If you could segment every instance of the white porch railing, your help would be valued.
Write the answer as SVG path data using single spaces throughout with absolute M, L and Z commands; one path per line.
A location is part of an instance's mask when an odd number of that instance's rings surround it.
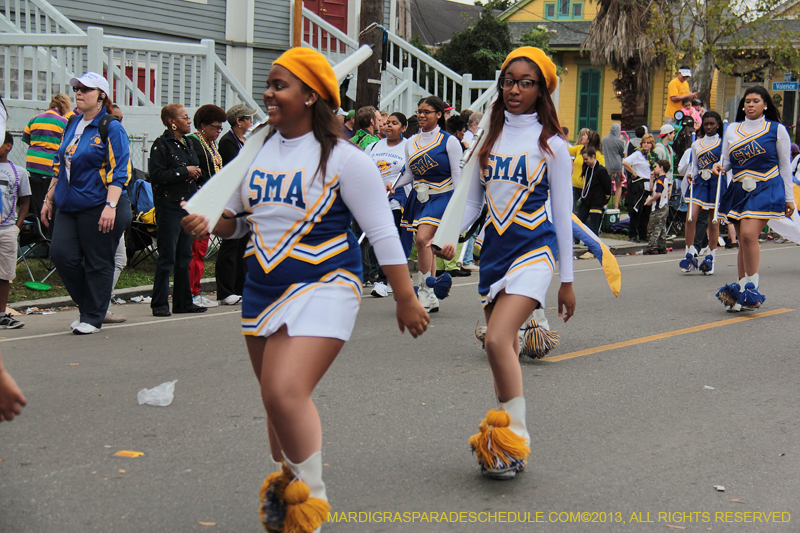
M 129 107 L 161 107 L 175 101 L 191 108 L 212 102 L 225 109 L 237 103 L 245 103 L 248 107 L 260 109 L 258 105 L 215 53 L 214 40 L 202 40 L 200 44 L 168 42 L 103 35 L 103 29 L 90 27 L 85 34 L 32 34 L 6 33 L 0 34 L 0 63 L 3 67 L 3 81 L 4 99 L 48 101 L 53 94 L 70 91 L 69 81 L 75 74 L 79 75 L 87 71 L 99 72 L 106 76 L 114 101 Z M 44 54 L 32 53 L 37 46 Z M 259 111 L 260 119 L 266 117 Z
M 70 34 L 77 35 L 86 34 L 81 29 L 48 2 L 40 0 L 0 0 L 0 23 L 3 27 L 1 31 L 9 31 L 7 28 L 9 24 L 27 34 Z
M 388 42 L 388 62 L 382 76 L 380 108 L 390 111 L 401 111 L 408 114 L 416 110 L 416 99 L 433 94 L 454 105 L 459 109 L 469 108 L 475 111 L 483 111 L 490 99 L 496 85 L 495 80 L 473 80 L 471 74 L 460 75 L 443 64 L 391 32 L 387 32 Z M 345 34 L 306 8 L 303 8 L 303 46 L 315 48 L 328 58 L 334 65 L 358 48 L 358 42 Z M 355 84 L 351 82 L 350 87 L 354 90 Z

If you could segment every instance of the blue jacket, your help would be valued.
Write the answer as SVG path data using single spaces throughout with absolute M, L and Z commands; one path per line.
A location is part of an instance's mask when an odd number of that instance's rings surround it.
M 68 180 L 65 162 L 65 152 L 73 137 L 76 129 L 82 118 L 81 114 L 68 125 L 64 132 L 56 158 L 59 163 L 58 181 L 54 192 L 57 208 L 65 212 L 77 212 L 106 204 L 108 186 L 113 184 L 124 190 L 132 174 L 128 137 L 120 121 L 113 120 L 108 125 L 108 141 L 105 145 L 101 139 L 98 127 L 100 120 L 107 112 L 103 107 L 95 118 L 86 127 L 71 158 L 71 172 Z

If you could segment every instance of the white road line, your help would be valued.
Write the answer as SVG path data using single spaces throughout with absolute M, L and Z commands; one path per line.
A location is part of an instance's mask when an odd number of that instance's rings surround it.
M 654 265 L 654 264 L 678 262 L 680 259 L 674 258 L 657 261 L 650 261 L 625 265 L 620 265 L 620 269 L 633 267 Z M 773 249 L 761 250 L 762 253 L 766 253 L 770 252 L 795 249 L 795 247 L 782 247 Z M 576 270 L 574 270 L 574 273 L 590 272 L 595 271 L 601 271 L 604 269 L 601 267 Z M 730 252 L 728 253 L 721 253 L 716 257 L 735 256 L 739 253 L 737 252 Z M 467 283 L 453 284 L 453 287 L 467 286 L 472 285 L 477 285 L 479 282 Z M 683 256 L 680 257 L 682 260 Z
M 204 313 L 190 316 L 181 317 L 163 318 L 156 320 L 152 320 L 141 322 L 133 322 L 125 324 L 121 324 L 110 326 L 103 326 L 102 331 L 121 328 L 135 327 L 153 324 L 161 324 L 170 322 L 191 320 L 229 315 L 234 314 L 241 314 L 240 310 L 228 311 L 209 314 Z M 23 340 L 36 339 L 56 336 L 69 335 L 73 335 L 72 331 L 63 331 L 59 332 L 49 333 L 28 336 L 0 339 L 0 343 L 11 342 Z

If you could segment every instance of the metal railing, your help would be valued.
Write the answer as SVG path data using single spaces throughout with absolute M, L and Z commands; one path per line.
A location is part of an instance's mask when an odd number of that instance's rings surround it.
M 471 74 L 460 75 L 432 57 L 391 32 L 387 32 L 388 60 L 382 79 L 380 108 L 390 111 L 401 111 L 407 114 L 415 110 L 416 99 L 433 94 L 461 109 L 468 107 L 475 111 L 483 111 L 491 96 L 486 96 L 487 92 L 493 92 L 496 82 L 492 80 L 473 80 Z M 326 56 L 330 63 L 334 65 L 358 48 L 358 42 L 312 12 L 303 7 L 303 46 L 314 48 Z M 351 89 L 355 88 L 355 83 L 350 82 Z
M 3 67 L 2 82 L 5 100 L 49 101 L 51 95 L 69 91 L 69 81 L 75 74 L 90 71 L 101 73 L 107 78 L 114 101 L 129 107 L 151 107 L 160 108 L 171 102 L 180 102 L 189 108 L 211 103 L 226 109 L 237 103 L 244 103 L 252 108 L 261 109 L 216 54 L 214 40 L 205 39 L 199 44 L 169 42 L 104 35 L 102 28 L 90 27 L 84 35 L 6 33 L 0 34 L 0 63 Z M 266 116 L 259 109 L 259 118 Z

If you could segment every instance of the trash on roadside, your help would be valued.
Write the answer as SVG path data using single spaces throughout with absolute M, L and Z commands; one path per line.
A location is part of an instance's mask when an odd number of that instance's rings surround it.
M 126 450 L 117 451 L 114 455 L 119 457 L 134 458 L 143 456 L 145 454 L 142 452 Z
M 719 492 L 725 492 L 725 487 L 721 485 L 714 485 L 715 490 L 716 490 Z
M 43 311 L 39 313 L 42 315 L 46 315 L 55 314 L 55 312 L 53 311 Z
M 704 385 L 704 390 L 715 390 L 715 388 L 707 385 L 705 387 Z
M 149 296 L 135 296 L 130 299 L 131 302 L 138 303 L 151 303 L 151 297 Z
M 29 315 L 37 312 L 38 311 L 39 311 L 38 307 L 28 307 L 25 312 L 26 315 Z
M 174 390 L 177 379 L 169 382 L 165 382 L 158 386 L 152 389 L 143 389 L 138 392 L 137 396 L 139 405 L 146 404 L 156 406 L 167 406 L 172 403 L 174 396 Z
M 730 502 L 738 503 L 740 504 L 744 504 L 746 503 L 742 501 L 737 499 L 731 499 Z

